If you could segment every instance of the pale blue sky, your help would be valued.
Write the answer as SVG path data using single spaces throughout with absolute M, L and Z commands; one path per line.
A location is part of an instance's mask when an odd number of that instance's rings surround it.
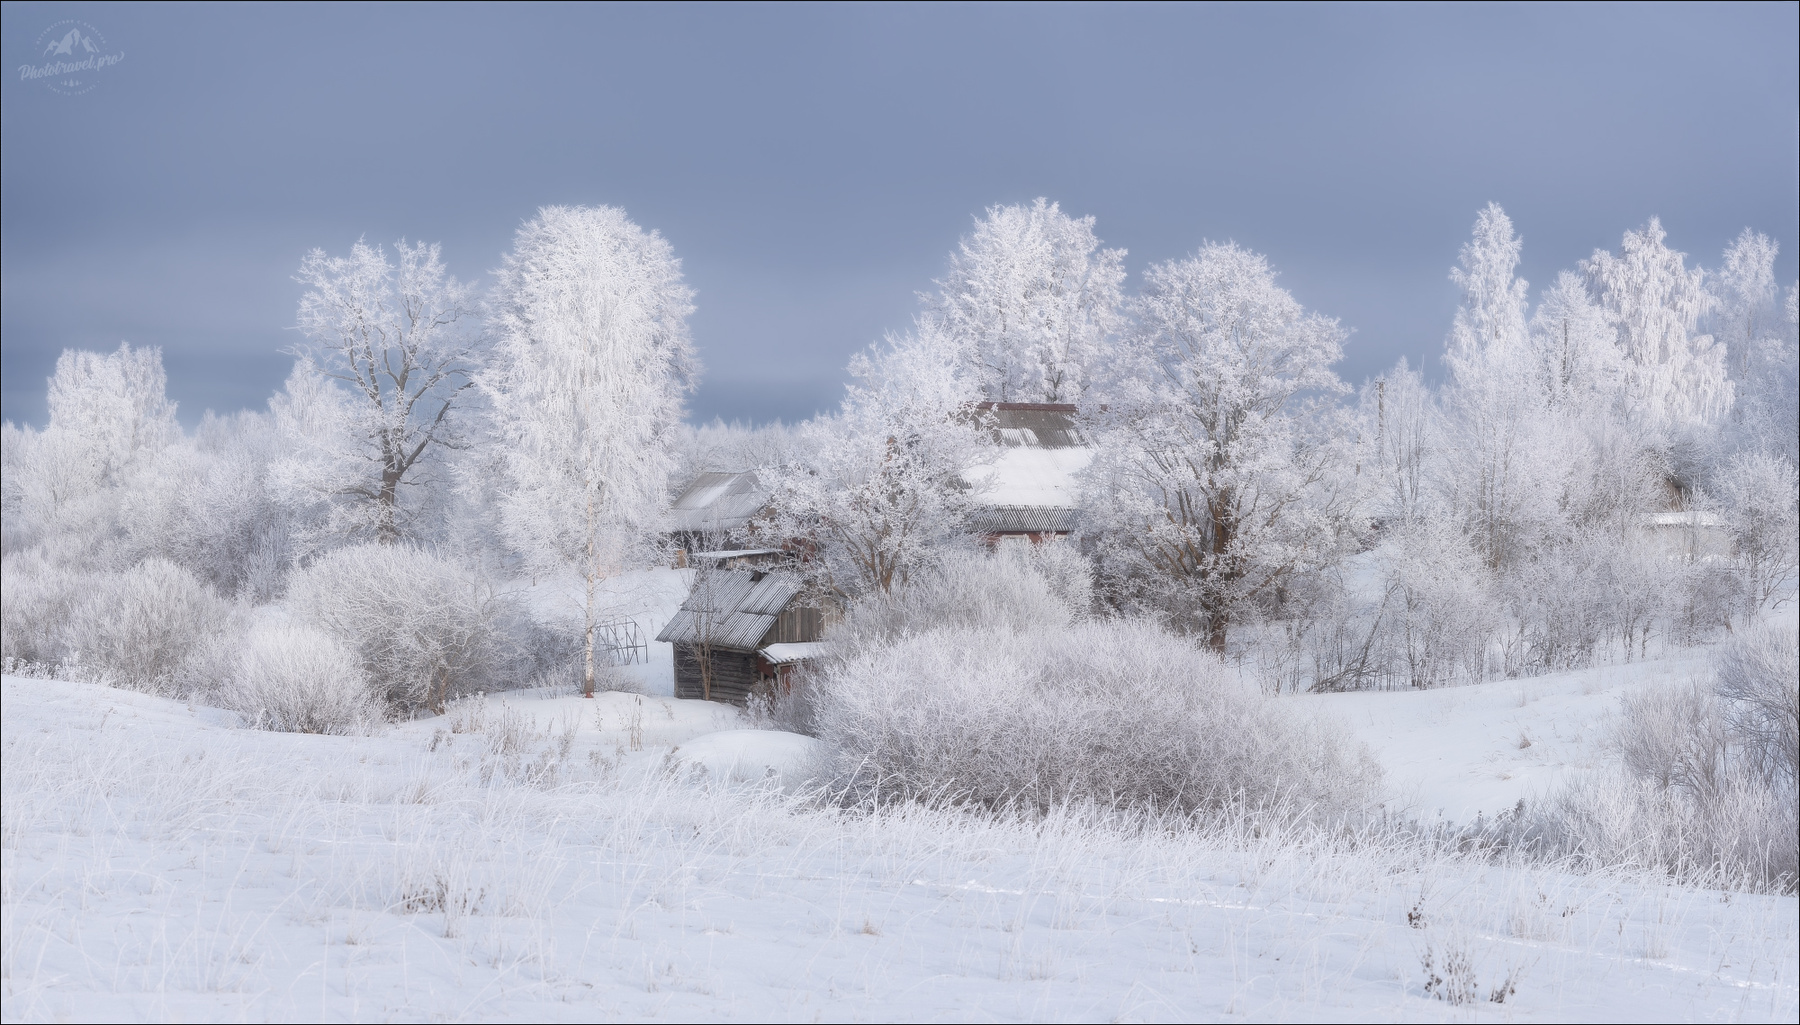
M 3 170 L 3 415 L 41 424 L 45 376 L 61 348 L 161 344 L 183 415 L 261 405 L 287 371 L 299 256 L 313 245 L 342 252 L 358 237 L 438 240 L 459 277 L 486 277 L 522 220 L 546 203 L 612 203 L 671 239 L 699 296 L 693 331 L 707 368 L 694 416 L 792 420 L 837 403 L 848 355 L 907 322 L 957 239 L 986 205 L 1047 196 L 1097 220 L 1102 239 L 1128 249 L 1131 271 L 1224 238 L 1267 253 L 1299 299 L 1355 328 L 1342 371 L 1356 381 L 1406 355 L 1436 357 L 1456 299 L 1445 274 L 1482 203 L 1502 202 L 1525 238 L 1525 275 L 1536 284 L 1658 214 L 1675 245 L 1706 264 L 1747 224 L 1779 240 L 1784 283 L 1796 275 L 1800 20 L 1794 4 L 1676 6 L 836 7 L 248 7 L 6 3 Z M 62 96 L 15 73 L 39 56 L 44 30 L 66 18 L 88 24 L 126 59 L 94 76 L 92 92 Z

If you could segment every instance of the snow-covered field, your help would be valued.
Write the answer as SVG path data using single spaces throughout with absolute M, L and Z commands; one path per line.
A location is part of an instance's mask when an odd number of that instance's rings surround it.
M 1573 771 L 1598 768 L 1609 759 L 1604 746 L 1605 725 L 1619 707 L 1620 696 L 1635 688 L 1681 682 L 1708 673 L 1704 653 L 1691 653 L 1641 664 L 1603 666 L 1592 669 L 1470 686 L 1411 692 L 1365 692 L 1305 696 L 1298 703 L 1340 724 L 1374 751 L 1387 773 L 1392 809 L 1403 817 L 1466 823 L 1482 813 L 1490 817 L 1545 794 Z
M 805 777 L 806 739 L 752 731 L 727 707 L 616 693 L 590 701 L 523 691 L 360 739 L 237 730 L 225 714 L 122 690 L 9 676 L 4 686 L 3 1015 L 10 1020 L 590 1020 L 598 1017 L 731 1020 L 1795 1020 L 1797 900 L 1680 888 L 1652 880 L 1490 865 L 1403 849 L 1346 848 L 1230 829 L 1211 835 L 1142 835 L 1068 818 L 1027 827 L 914 809 L 867 816 L 819 809 L 776 787 Z M 1302 698 L 1369 741 L 1389 769 L 1396 805 L 1452 816 L 1499 808 L 1596 756 L 1594 730 L 1624 686 L 1683 667 L 1664 663 L 1446 691 Z

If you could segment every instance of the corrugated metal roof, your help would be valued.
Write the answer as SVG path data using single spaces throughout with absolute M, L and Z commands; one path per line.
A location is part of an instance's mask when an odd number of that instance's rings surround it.
M 1077 407 L 1071 404 L 1031 403 L 983 403 L 978 408 L 981 416 L 991 418 L 996 442 L 1004 447 L 1049 448 L 1063 448 L 1080 447 L 1086 444 L 1077 425 Z
M 785 574 L 731 570 L 699 573 L 681 609 L 657 637 L 658 642 L 707 643 L 720 648 L 752 651 L 773 626 L 778 615 L 801 589 L 800 580 Z
M 994 534 L 1015 533 L 1070 533 L 1076 528 L 1077 509 L 1062 507 L 1009 505 L 979 507 L 972 512 L 972 519 L 977 531 Z
M 709 471 L 699 474 L 677 498 L 670 508 L 670 529 L 678 531 L 729 530 L 743 527 L 767 505 L 770 491 L 760 483 L 756 470 L 736 472 Z

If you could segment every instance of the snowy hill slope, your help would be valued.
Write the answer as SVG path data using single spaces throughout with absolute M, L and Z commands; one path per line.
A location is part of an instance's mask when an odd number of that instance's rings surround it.
M 1422 691 L 1310 695 L 1300 699 L 1305 707 L 1341 725 L 1373 751 L 1386 771 L 1391 810 L 1405 818 L 1466 824 L 1480 814 L 1490 817 L 1547 793 L 1572 772 L 1599 767 L 1609 756 L 1603 749 L 1604 728 L 1626 693 L 1657 684 L 1683 682 L 1706 671 L 1704 656 L 1690 656 L 1471 686 Z
M 6 678 L 4 686 L 4 1015 L 7 1020 L 430 1019 L 589 1020 L 597 1015 L 688 1020 L 1220 1020 L 1444 1020 L 1481 1012 L 1518 1020 L 1792 1019 L 1797 1005 L 1795 899 L 1688 891 L 1647 881 L 1492 867 L 1406 852 L 1346 852 L 1244 835 L 1142 837 L 1061 818 L 1032 828 L 907 809 L 870 817 L 810 809 L 772 790 L 720 789 L 684 766 L 680 744 L 742 754 L 733 714 L 701 703 L 611 694 L 593 702 L 515 695 L 363 739 L 239 731 L 206 709 L 90 685 Z M 1444 995 L 1474 995 L 1469 1008 L 1444 1002 Z

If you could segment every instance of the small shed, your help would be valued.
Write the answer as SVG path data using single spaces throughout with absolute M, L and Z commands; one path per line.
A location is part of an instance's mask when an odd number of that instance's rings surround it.
M 676 698 L 719 700 L 743 706 L 752 694 L 784 684 L 795 666 L 818 653 L 824 627 L 821 610 L 796 604 L 803 587 L 798 577 L 783 571 L 759 568 L 722 568 L 722 559 L 703 562 L 679 612 L 658 635 L 657 640 L 673 644 Z

